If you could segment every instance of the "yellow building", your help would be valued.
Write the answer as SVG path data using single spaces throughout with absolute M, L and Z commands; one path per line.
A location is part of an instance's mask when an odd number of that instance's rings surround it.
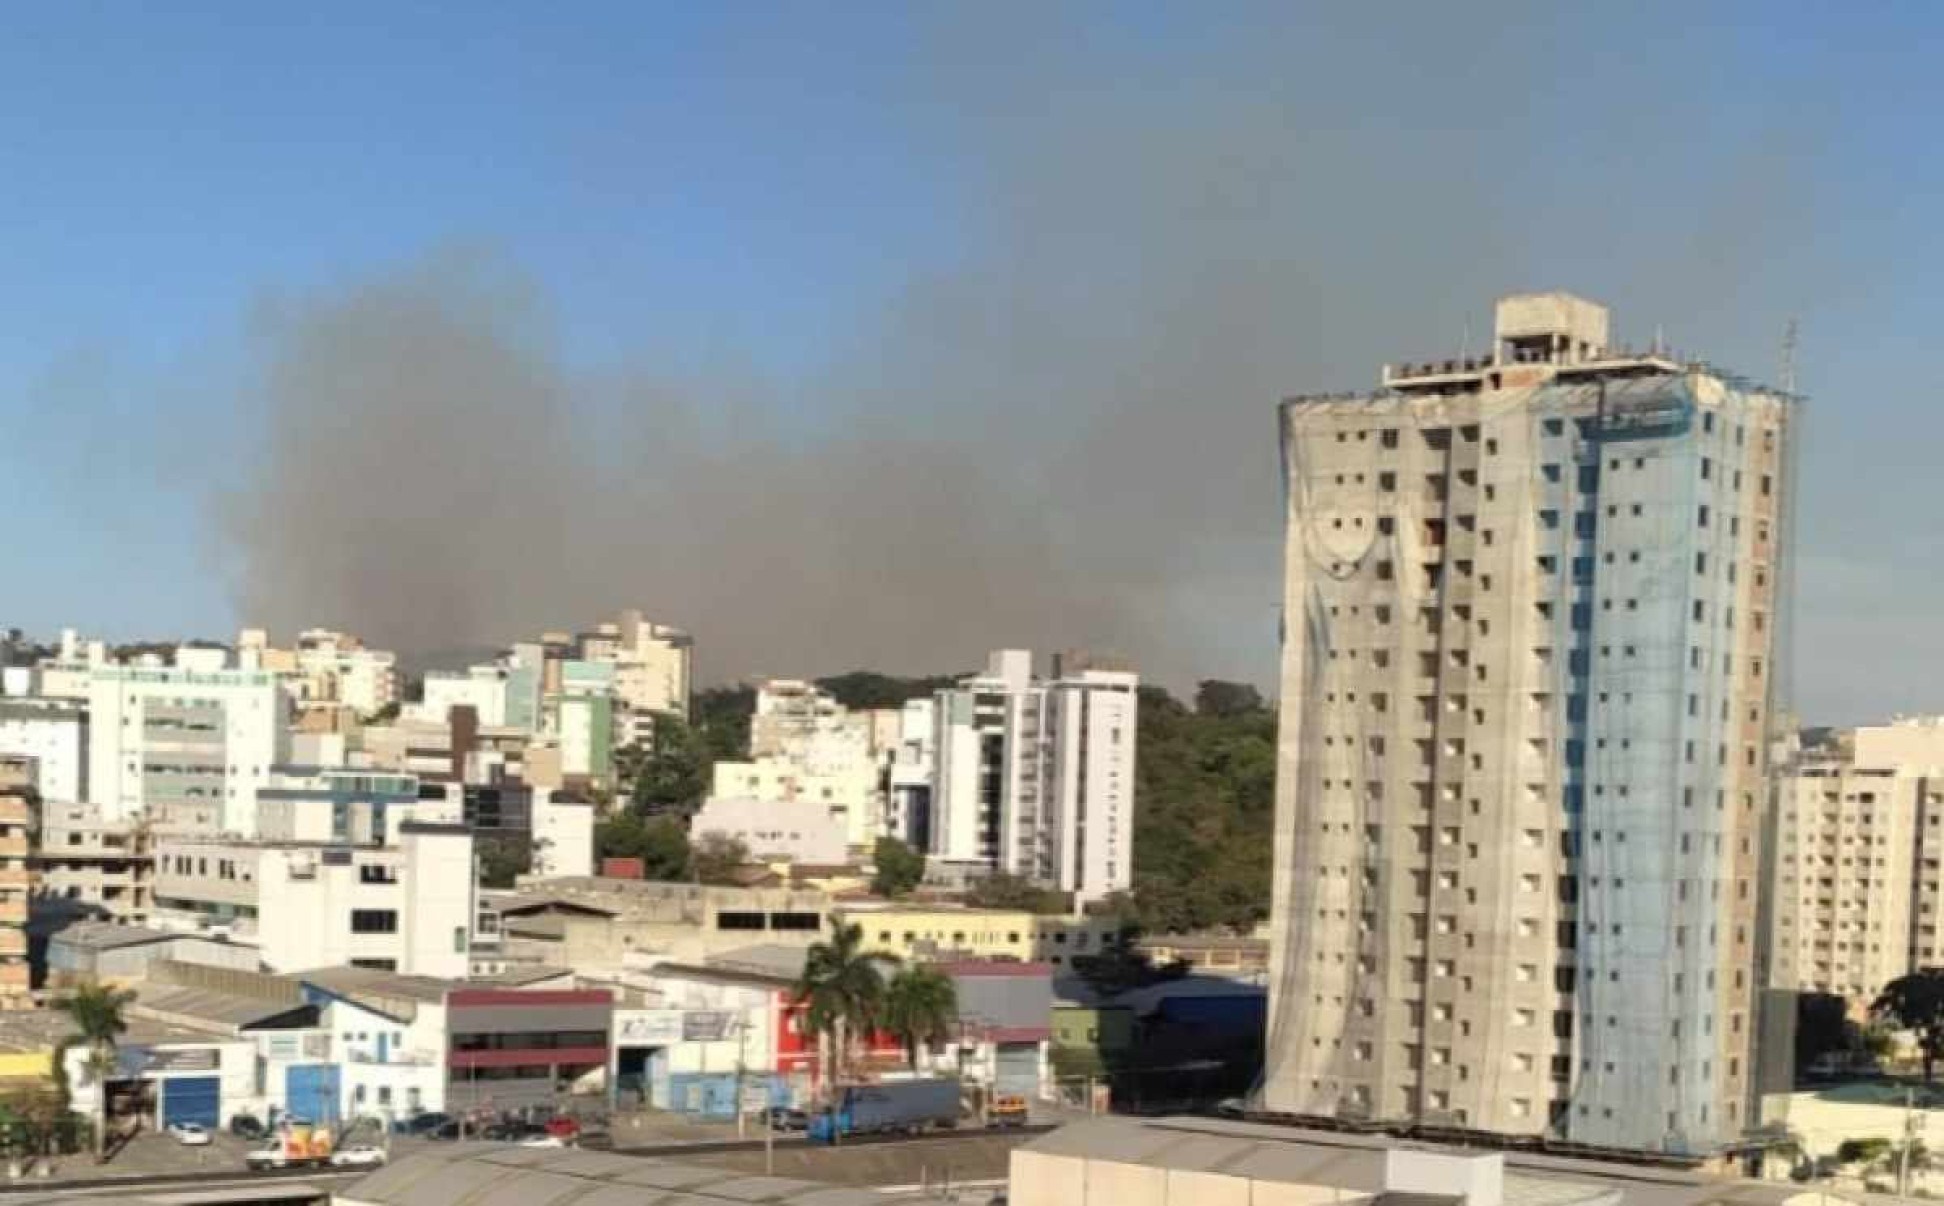
M 1023 910 L 979 909 L 948 905 L 871 902 L 842 903 L 836 911 L 842 922 L 862 925 L 867 949 L 891 954 L 906 960 L 934 959 L 950 955 L 1049 963 L 1057 968 L 1068 964 L 1073 956 L 1092 954 L 1119 927 L 1111 917 L 1038 915 Z

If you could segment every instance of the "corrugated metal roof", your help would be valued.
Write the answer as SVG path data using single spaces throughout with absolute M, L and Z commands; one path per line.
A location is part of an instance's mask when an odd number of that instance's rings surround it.
M 882 1206 L 882 1195 L 870 1190 L 839 1187 L 677 1161 L 581 1151 L 484 1144 L 452 1144 L 415 1154 L 377 1171 L 340 1192 L 339 1201 L 377 1206 L 551 1206 L 571 1202 L 573 1206 L 731 1206 L 742 1203 L 763 1203 L 772 1206 Z M 943 1203 L 935 1197 L 904 1201 Z
M 315 1009 L 301 1004 L 267 1002 L 261 999 L 201 988 L 153 985 L 145 985 L 140 990 L 133 1008 L 136 1013 L 145 1012 L 166 1021 L 186 1019 L 191 1026 L 198 1022 L 214 1023 L 231 1027 L 246 1027 L 293 1014 L 312 1013 L 314 1022 Z
M 1457 1155 L 1489 1155 L 1487 1149 L 1459 1149 L 1376 1134 L 1365 1135 L 1204 1118 L 1143 1119 L 1104 1117 L 1075 1122 L 1024 1145 L 1019 1151 L 1152 1167 L 1213 1172 L 1263 1181 L 1329 1186 L 1375 1197 L 1379 1206 L 1402 1198 L 1383 1191 L 1385 1151 L 1392 1149 L 1442 1151 Z M 1505 1151 L 1504 1206 L 1598 1206 L 1621 1201 L 1626 1206 L 1809 1206 L 1817 1201 L 1797 1185 L 1717 1176 L 1693 1171 L 1518 1151 Z M 1844 1201 L 1886 1206 L 1895 1200 L 1883 1194 L 1828 1194 L 1829 1204 Z

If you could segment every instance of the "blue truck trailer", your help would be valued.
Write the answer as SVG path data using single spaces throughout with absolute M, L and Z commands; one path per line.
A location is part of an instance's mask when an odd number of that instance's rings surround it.
M 903 1132 L 910 1133 L 956 1126 L 961 1116 L 961 1086 L 957 1078 L 931 1078 L 844 1087 L 838 1090 L 833 1106 L 812 1116 L 807 1132 L 810 1142 L 829 1144 L 847 1136 Z

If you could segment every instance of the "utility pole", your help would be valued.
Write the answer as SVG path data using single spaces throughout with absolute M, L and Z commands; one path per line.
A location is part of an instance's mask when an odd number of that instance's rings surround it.
M 1914 1090 L 1906 1089 L 1906 1113 L 1903 1143 L 1899 1158 L 1897 1193 L 1900 1198 L 1908 1197 L 1910 1188 L 1911 1158 L 1917 1141 L 1918 1117 L 1914 1107 Z

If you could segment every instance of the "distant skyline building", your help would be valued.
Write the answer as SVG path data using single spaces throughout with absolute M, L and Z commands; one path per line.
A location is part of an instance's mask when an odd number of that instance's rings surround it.
M 1613 346 L 1605 308 L 1565 293 L 1502 298 L 1493 343 L 1483 358 L 1387 368 L 1376 393 L 1289 398 L 1279 410 L 1287 504 L 1271 988 L 1264 1108 L 1301 1115 L 1399 1120 L 1687 1154 L 1719 1149 L 1762 1120 L 1755 1067 L 1771 703 L 1794 399 L 1704 366 Z
M 1944 717 L 1919 717 L 1883 724 L 1821 732 L 1799 750 L 1780 780 L 1775 871 L 1773 988 L 1842 995 L 1859 1012 L 1893 979 L 1944 962 L 1944 750 Z

